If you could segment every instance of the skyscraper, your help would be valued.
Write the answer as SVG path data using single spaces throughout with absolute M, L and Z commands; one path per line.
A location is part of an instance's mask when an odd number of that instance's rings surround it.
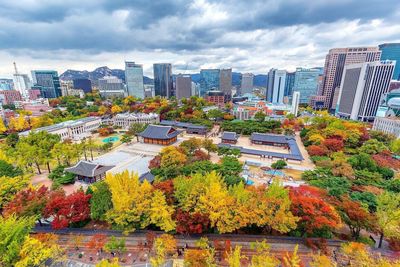
M 121 97 L 125 96 L 125 89 L 122 80 L 117 77 L 113 76 L 104 76 L 104 77 L 98 80 L 99 90 L 100 95 L 104 97 L 117 96 Z
M 393 77 L 394 80 L 400 80 L 400 43 L 387 43 L 379 45 L 379 49 L 382 52 L 381 57 L 382 60 L 394 60 L 396 61 L 396 65 L 394 70 Z
M 354 120 L 369 121 L 373 121 L 375 117 L 382 95 L 388 92 L 394 69 L 394 61 L 378 61 L 374 62 L 367 62 L 349 65 L 345 66 L 340 88 L 339 99 L 337 110 L 337 115 Z
M 172 65 L 169 63 L 155 63 L 157 64 L 153 64 L 154 80 L 154 84 L 155 96 L 160 96 L 164 97 L 169 98 L 173 95 L 172 89 L 173 85 L 172 72 Z
M 191 76 L 189 75 L 178 75 L 176 78 L 175 84 L 176 92 L 176 98 L 179 100 L 183 98 L 189 98 L 192 94 L 191 95 L 192 87 L 192 83 Z
M 293 89 L 294 93 L 295 91 L 300 92 L 300 98 L 299 103 L 302 104 L 308 104 L 311 96 L 316 94 L 317 92 L 318 86 L 318 82 L 319 70 L 314 69 L 298 68 L 296 69 L 294 85 L 292 89 Z
M 269 71 L 268 78 L 268 82 L 267 91 L 266 98 L 267 96 L 267 101 L 274 103 L 283 103 L 285 85 L 286 77 L 286 71 L 284 70 L 272 69 Z
M 254 79 L 254 75 L 251 73 L 245 73 L 241 75 L 241 87 L 240 89 L 241 95 L 248 93 L 252 93 L 253 91 L 254 84 L 253 83 Z
M 91 80 L 82 78 L 83 79 L 74 79 L 73 82 L 73 88 L 76 89 L 80 89 L 84 91 L 84 93 L 91 93 L 92 91 L 92 85 Z
M 295 80 L 295 72 L 287 72 L 286 77 L 284 93 L 284 96 L 291 96 L 293 93 L 293 88 Z
M 299 91 L 294 91 L 292 97 L 291 110 L 291 112 L 296 118 L 298 114 L 299 103 L 301 94 Z
M 220 86 L 220 70 L 218 69 L 202 69 L 200 72 L 200 96 L 205 96 L 205 95 L 208 91 L 212 91 L 219 90 Z
M 321 92 L 322 96 L 318 96 L 314 97 L 319 100 L 314 102 L 318 102 L 322 104 L 319 108 L 335 109 L 337 103 L 334 101 L 335 91 L 337 100 L 338 96 L 340 83 L 342 78 L 343 70 L 346 65 L 380 60 L 381 55 L 381 51 L 379 51 L 378 47 L 355 47 L 353 48 L 335 48 L 330 50 L 326 57 L 324 69 L 324 75 Z
M 143 69 L 142 65 L 136 64 L 134 63 L 136 62 L 125 62 L 125 80 L 127 87 L 127 92 L 129 96 L 134 96 L 138 98 L 144 99 L 145 98 L 145 94 L 143 80 Z
M 14 75 L 13 73 L 13 78 L 15 90 L 19 91 L 21 95 L 25 97 L 29 96 L 28 89 L 29 91 L 32 85 L 31 81 L 27 74 L 23 74 L 15 73 Z
M 226 100 L 230 100 L 232 96 L 232 69 L 221 69 L 220 71 L 220 75 L 219 90 L 223 92 Z
M 30 73 L 32 73 L 33 83 L 37 89 L 38 88 L 39 88 L 41 92 L 41 96 L 45 98 L 56 98 L 61 96 L 61 89 L 59 77 L 57 71 L 45 70 L 34 70 Z

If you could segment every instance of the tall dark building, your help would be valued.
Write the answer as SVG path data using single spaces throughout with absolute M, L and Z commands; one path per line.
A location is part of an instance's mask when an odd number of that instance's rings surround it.
M 43 70 L 35 70 L 31 72 L 33 80 L 33 85 L 34 83 L 35 87 L 39 88 L 41 92 L 41 96 L 45 98 L 56 98 L 61 96 L 62 95 L 60 83 L 59 78 L 57 71 Z
M 183 98 L 191 98 L 192 84 L 191 76 L 189 75 L 178 75 L 176 78 L 175 85 L 176 93 L 176 98 L 179 100 Z
M 286 76 L 284 92 L 284 96 L 291 96 L 293 93 L 293 88 L 295 81 L 295 72 L 287 72 Z
M 394 60 L 397 62 L 396 63 L 392 79 L 396 80 L 400 80 L 400 43 L 387 43 L 379 45 L 379 50 L 382 51 L 381 58 L 381 60 Z
M 160 96 L 164 97 L 169 98 L 173 95 L 172 88 L 173 88 L 172 69 L 172 65 L 169 63 L 155 63 L 154 65 L 153 63 L 154 79 L 154 86 L 155 96 Z
M 92 85 L 90 80 L 88 79 L 74 79 L 73 81 L 73 85 L 74 89 L 80 89 L 84 91 L 84 93 L 91 93 L 92 91 Z
M 226 102 L 227 101 L 229 101 L 231 99 L 232 95 L 232 69 L 221 69 L 220 71 L 220 75 L 219 90 L 223 92 L 224 92 Z

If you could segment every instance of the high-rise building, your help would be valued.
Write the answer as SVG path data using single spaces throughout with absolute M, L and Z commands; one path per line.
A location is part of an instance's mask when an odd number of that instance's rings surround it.
M 154 78 L 154 87 L 155 95 L 164 97 L 169 98 L 174 95 L 172 90 L 173 86 L 172 71 L 172 65 L 169 63 L 155 63 L 157 64 L 153 64 Z
M 292 97 L 291 110 L 291 112 L 296 118 L 298 114 L 298 111 L 300 100 L 301 93 L 298 91 L 294 91 Z
M 105 96 L 103 97 L 115 96 L 119 96 L 123 97 L 125 94 L 125 88 L 123 83 L 122 80 L 114 76 L 106 76 L 98 80 L 99 90 L 100 95 Z
M 388 92 L 395 65 L 394 61 L 378 61 L 374 62 L 367 62 L 356 64 L 347 65 L 344 68 L 340 89 L 337 111 L 337 115 L 354 120 L 367 121 L 373 121 L 377 112 L 382 95 Z
M 254 84 L 253 85 L 254 79 L 254 74 L 250 73 L 245 73 L 241 75 L 241 85 L 240 89 L 241 95 L 248 93 L 252 93 L 253 92 Z
M 394 60 L 396 61 L 396 65 L 394 70 L 393 77 L 394 80 L 400 80 L 400 43 L 387 43 L 379 45 L 379 51 L 380 49 L 382 53 L 381 56 L 381 60 Z
M 62 95 L 59 77 L 57 71 L 47 70 L 34 70 L 30 73 L 32 74 L 33 83 L 35 86 L 35 88 L 40 88 L 42 98 L 56 98 L 61 96 Z
M 205 96 L 205 95 L 208 91 L 212 91 L 219 90 L 220 86 L 220 70 L 218 69 L 202 69 L 200 72 L 200 93 L 199 91 L 200 96 Z
M 295 82 L 295 78 L 296 72 L 287 72 L 286 77 L 285 83 L 284 96 L 292 96 L 293 92 L 293 87 Z
M 179 100 L 183 98 L 190 98 L 192 94 L 192 83 L 191 76 L 189 75 L 179 75 L 176 77 L 175 86 L 176 98 Z
M 225 100 L 230 100 L 232 96 L 232 69 L 221 69 L 220 71 L 220 75 L 219 90 L 223 92 L 224 92 L 225 98 Z
M 22 98 L 20 92 L 15 90 L 1 90 L 0 93 L 0 106 L 3 105 L 13 104 L 17 101 L 22 101 Z
M 324 76 L 321 89 L 321 96 L 313 96 L 313 103 L 318 103 L 319 106 L 313 108 L 320 108 L 335 109 L 336 103 L 334 100 L 336 92 L 336 100 L 338 96 L 340 84 L 344 68 L 346 65 L 366 62 L 370 62 L 380 60 L 381 55 L 381 51 L 379 51 L 378 47 L 356 47 L 352 48 L 335 48 L 330 50 L 326 57 L 324 69 Z
M 284 70 L 272 69 L 269 71 L 268 78 L 268 83 L 266 97 L 268 102 L 277 103 L 283 103 L 284 93 L 286 78 L 286 71 Z
M 84 93 L 91 93 L 92 91 L 92 85 L 91 80 L 83 78 L 81 79 L 74 79 L 73 82 L 73 88 L 75 89 L 79 89 L 83 90 Z
M 8 79 L 4 78 L 5 79 L 0 79 L 0 90 L 13 90 L 14 88 L 14 84 L 12 79 Z
M 143 99 L 145 98 L 145 94 L 143 80 L 143 69 L 142 65 L 137 64 L 134 62 L 125 62 L 125 80 L 127 87 L 127 92 L 129 96 L 134 96 L 138 98 Z
M 302 104 L 308 104 L 311 96 L 317 94 L 318 84 L 319 70 L 315 69 L 297 68 L 296 71 L 294 84 L 293 89 L 292 87 L 294 93 L 295 91 L 300 92 L 300 98 L 299 103 Z

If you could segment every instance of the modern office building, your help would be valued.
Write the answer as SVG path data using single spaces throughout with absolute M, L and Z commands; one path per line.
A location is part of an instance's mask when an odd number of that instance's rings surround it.
M 298 68 L 297 67 L 296 71 L 294 84 L 292 88 L 293 92 L 300 92 L 300 99 L 299 103 L 302 104 L 308 104 L 310 100 L 310 97 L 316 94 L 317 93 L 318 85 L 319 70 L 316 69 Z
M 294 91 L 292 97 L 291 109 L 291 113 L 296 117 L 298 116 L 298 112 L 301 96 L 300 98 L 301 94 L 299 91 Z
M 220 106 L 218 107 L 223 107 L 225 102 L 225 97 L 224 92 L 215 90 L 211 90 L 213 91 L 208 91 L 206 95 L 206 99 L 207 101 L 212 103 L 215 105 Z
M 217 90 L 218 91 L 220 87 L 220 70 L 218 69 L 202 69 L 200 72 L 200 93 L 199 91 L 200 96 L 205 96 L 208 91 L 213 91 Z
M 12 79 L 8 79 L 4 78 L 5 79 L 0 79 L 0 90 L 13 90 L 14 88 L 14 84 Z
M 123 97 L 125 94 L 125 88 L 123 84 L 122 80 L 114 76 L 106 76 L 98 80 L 99 90 L 100 95 L 104 97 L 108 97 L 117 96 Z
M 35 87 L 35 88 L 39 88 L 41 92 L 41 96 L 44 98 L 56 98 L 61 96 L 62 95 L 59 77 L 57 71 L 47 70 L 34 70 L 30 73 L 32 74 L 33 83 Z
M 126 60 L 125 65 L 125 81 L 127 88 L 127 92 L 129 96 L 133 96 L 138 98 L 143 99 L 145 98 L 145 94 L 143 80 L 143 69 L 142 65 L 137 64 L 134 62 L 127 62 Z
M 159 96 L 169 98 L 174 95 L 172 90 L 173 88 L 172 69 L 172 65 L 169 63 L 155 63 L 157 64 L 153 64 L 154 80 L 154 86 L 155 96 Z
M 192 83 L 191 76 L 189 75 L 179 75 L 176 77 L 175 86 L 175 90 L 176 98 L 179 100 L 183 98 L 190 98 L 192 94 Z
M 19 91 L 22 96 L 25 97 L 29 97 L 29 92 L 27 92 L 31 89 L 32 83 L 28 75 L 26 74 L 22 74 L 16 73 L 18 74 L 13 74 L 13 76 L 14 86 L 15 90 Z
M 253 92 L 254 84 L 254 74 L 250 73 L 245 73 L 241 75 L 241 82 L 240 91 L 241 95 L 248 93 L 252 93 Z
M 18 101 L 22 101 L 22 97 L 19 91 L 13 90 L 0 90 L 0 105 L 3 105 L 14 104 L 14 102 Z
M 335 48 L 330 50 L 325 59 L 324 76 L 319 96 L 314 96 L 311 102 L 319 106 L 314 106 L 314 108 L 318 108 L 335 109 L 336 105 L 334 101 L 335 94 L 336 92 L 336 100 L 338 97 L 339 89 L 342 78 L 343 70 L 346 65 L 380 60 L 381 55 L 381 51 L 379 51 L 378 47 L 356 47 L 352 48 Z
M 74 79 L 73 82 L 73 87 L 74 89 L 78 89 L 83 90 L 84 93 L 91 93 L 92 91 L 92 85 L 91 80 L 82 78 L 83 79 Z
M 225 101 L 230 101 L 230 100 L 232 97 L 232 69 L 221 69 L 220 71 L 220 75 L 219 90 L 223 92 L 224 92 L 225 97 Z
M 394 60 L 396 61 L 396 65 L 394 70 L 393 77 L 394 80 L 400 80 L 400 43 L 387 43 L 379 45 L 379 49 L 382 53 L 381 56 L 381 60 Z
M 287 72 L 286 74 L 285 87 L 284 92 L 284 96 L 292 96 L 293 92 L 293 87 L 295 82 L 295 78 L 296 72 Z
M 286 71 L 284 70 L 272 69 L 269 71 L 268 78 L 268 83 L 266 97 L 268 102 L 275 103 L 283 103 L 285 85 L 286 81 Z
M 395 64 L 394 61 L 377 61 L 373 62 L 367 62 L 356 64 L 347 65 L 344 68 L 340 89 L 338 105 L 336 114 L 341 117 L 348 118 L 353 120 L 368 121 L 373 121 L 376 115 L 382 96 L 389 91 L 389 86 L 393 73 Z

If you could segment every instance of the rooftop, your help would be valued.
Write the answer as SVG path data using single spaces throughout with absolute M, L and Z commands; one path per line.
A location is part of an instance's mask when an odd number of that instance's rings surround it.
M 139 136 L 154 139 L 170 139 L 177 136 L 182 132 L 178 130 L 177 130 L 171 126 L 153 125 L 151 124 L 147 126 L 147 127 L 143 132 L 139 133 Z
M 160 123 L 160 125 L 168 126 L 172 126 L 182 128 L 190 128 L 201 129 L 205 129 L 208 127 L 201 125 L 197 125 L 190 123 L 176 121 L 166 120 L 161 120 Z
M 239 137 L 237 133 L 235 132 L 223 132 L 222 137 L 221 135 L 221 139 L 228 140 L 236 141 Z
M 154 113 L 132 113 L 126 112 L 128 113 L 122 113 L 115 115 L 115 118 L 124 118 L 122 119 L 131 118 L 135 119 L 138 118 L 158 118 L 159 116 L 158 114 Z
M 81 160 L 74 166 L 69 168 L 65 168 L 65 171 L 81 176 L 88 177 L 94 177 L 105 173 L 109 170 L 113 168 L 115 166 L 108 166 Z

